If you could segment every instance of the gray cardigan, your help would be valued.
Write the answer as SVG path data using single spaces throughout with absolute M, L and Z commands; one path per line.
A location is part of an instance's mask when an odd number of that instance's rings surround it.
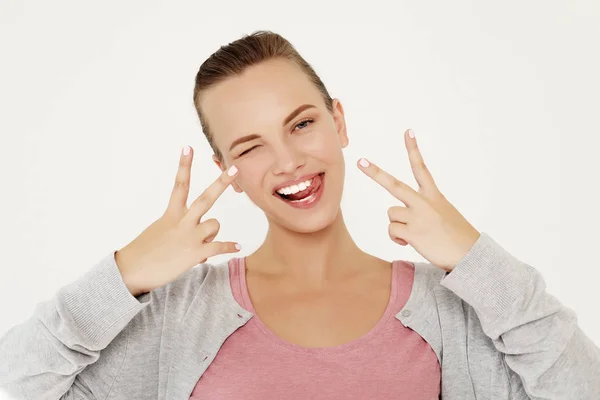
M 116 265 L 113 251 L 75 281 L 59 289 L 53 299 L 38 304 L 33 315 L 25 322 L 11 328 L 0 340 L 0 387 L 20 399 L 94 399 L 111 400 L 150 399 L 187 400 L 195 384 L 210 364 L 226 338 L 253 316 L 236 302 L 231 292 L 227 264 L 201 264 L 187 271 L 168 285 L 135 297 L 126 288 Z M 415 262 L 415 281 L 407 303 L 395 316 L 401 323 L 420 334 L 436 352 L 442 370 L 441 397 L 445 400 L 503 399 L 547 399 L 600 400 L 600 350 L 578 327 L 575 313 L 546 292 L 543 278 L 534 268 L 514 258 L 487 234 L 483 234 L 452 272 L 448 273 L 428 263 Z

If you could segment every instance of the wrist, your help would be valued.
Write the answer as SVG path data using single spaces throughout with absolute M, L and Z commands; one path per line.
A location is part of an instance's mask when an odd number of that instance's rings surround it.
M 115 252 L 114 256 L 117 267 L 121 275 L 122 280 L 125 285 L 131 294 L 135 297 L 143 293 L 143 291 L 138 289 L 135 285 L 132 284 L 126 272 L 128 270 L 124 267 L 125 263 L 123 259 L 122 249 Z

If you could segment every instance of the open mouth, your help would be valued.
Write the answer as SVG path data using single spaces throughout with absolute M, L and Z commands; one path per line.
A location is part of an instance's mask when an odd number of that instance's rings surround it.
M 274 193 L 275 196 L 280 198 L 288 204 L 300 208 L 305 208 L 314 205 L 320 197 L 323 190 L 324 176 L 324 172 L 322 172 L 310 179 L 298 185 L 294 185 L 289 187 L 280 189 Z

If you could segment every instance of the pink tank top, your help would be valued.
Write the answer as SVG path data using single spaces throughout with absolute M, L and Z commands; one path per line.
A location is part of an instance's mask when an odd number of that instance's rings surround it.
M 226 400 L 317 399 L 321 400 L 386 399 L 437 400 L 440 394 L 441 372 L 435 352 L 420 335 L 403 325 L 394 316 L 403 307 L 411 291 L 414 274 L 414 265 L 405 261 L 393 261 L 391 296 L 383 316 L 370 332 L 352 341 L 338 346 L 319 348 L 307 348 L 285 341 L 271 332 L 255 313 L 249 297 L 246 283 L 244 258 L 232 258 L 229 263 L 231 288 L 235 298 L 242 307 L 256 315 L 226 339 L 213 361 L 198 381 L 189 399 L 200 400 Z

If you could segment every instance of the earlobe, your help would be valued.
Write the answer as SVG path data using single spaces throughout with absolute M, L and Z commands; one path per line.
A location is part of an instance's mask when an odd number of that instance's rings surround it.
M 224 164 L 220 162 L 218 158 L 214 153 L 212 157 L 214 159 L 213 160 L 219 169 L 223 172 L 225 171 L 225 167 Z M 239 193 L 243 193 L 243 191 L 236 181 L 234 180 L 231 184 L 231 185 L 235 191 Z
M 349 140 L 346 134 L 342 139 L 341 142 L 341 146 L 342 148 L 346 148 L 347 147 L 349 143 Z

